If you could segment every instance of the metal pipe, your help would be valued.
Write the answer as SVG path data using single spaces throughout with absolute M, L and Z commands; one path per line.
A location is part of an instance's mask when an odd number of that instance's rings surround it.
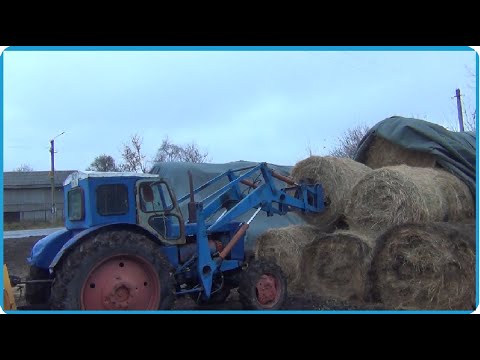
M 255 166 L 251 166 L 243 168 L 231 170 L 229 170 L 217 176 L 206 183 L 205 183 L 195 190 L 194 193 L 197 193 L 203 190 L 209 186 L 217 182 L 230 173 L 234 173 L 240 171 L 248 170 L 259 166 L 257 165 L 253 165 Z M 189 194 L 186 194 L 177 200 L 179 204 L 180 203 L 186 200 L 189 196 Z M 231 180 L 229 179 L 229 181 L 233 181 Z
M 261 206 L 260 206 L 253 215 L 248 221 L 248 222 L 242 225 L 229 242 L 219 254 L 219 256 L 223 259 L 225 259 L 228 254 L 230 253 L 232 249 L 240 239 L 246 232 L 249 227 L 249 225 L 261 210 Z
M 204 207 L 207 208 L 211 201 L 212 202 L 213 202 L 221 196 L 227 192 L 234 188 L 234 186 L 240 182 L 244 179 L 250 176 L 260 169 L 260 164 L 259 166 L 252 169 L 248 172 L 240 176 L 233 181 L 230 182 L 210 195 L 202 201 L 204 204 L 208 204 L 208 205 Z M 209 216 L 208 214 L 207 217 Z
M 290 178 L 276 173 L 272 170 L 271 169 L 271 173 L 272 177 L 276 178 L 290 185 L 297 185 L 294 180 Z
M 217 221 L 221 221 L 220 220 L 228 211 L 229 210 L 225 210 L 217 219 L 215 222 L 216 223 Z
M 258 166 L 258 164 L 256 165 L 252 165 L 247 167 L 239 168 L 231 170 L 233 172 L 237 172 L 247 170 L 249 170 Z
M 245 223 L 240 228 L 235 234 L 230 241 L 225 247 L 219 254 L 219 256 L 223 259 L 225 259 L 235 245 L 246 232 L 249 227 L 249 224 Z
M 248 219 L 247 224 L 250 224 L 257 215 L 261 210 L 262 209 L 260 204 L 259 207 L 249 220 Z
M 259 187 L 256 184 L 249 180 L 245 179 L 241 180 L 240 182 L 243 184 L 250 187 L 255 189 L 255 188 Z
M 49 283 L 53 282 L 53 279 L 43 279 L 41 280 L 29 280 L 17 282 L 16 284 L 25 284 L 42 283 Z

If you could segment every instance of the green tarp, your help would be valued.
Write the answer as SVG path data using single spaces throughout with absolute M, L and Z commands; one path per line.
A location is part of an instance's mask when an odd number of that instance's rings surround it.
M 434 155 L 438 164 L 443 168 L 449 171 L 464 181 L 468 186 L 474 197 L 476 193 L 476 134 L 473 132 L 458 132 L 450 131 L 439 125 L 422 120 L 395 116 L 386 119 L 373 126 L 360 142 L 354 160 L 364 163 L 367 151 L 374 138 L 377 136 L 400 146 L 403 148 L 428 153 Z

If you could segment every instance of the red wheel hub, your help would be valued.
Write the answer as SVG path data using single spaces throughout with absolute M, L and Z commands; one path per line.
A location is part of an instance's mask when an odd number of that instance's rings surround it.
M 158 309 L 160 298 L 160 282 L 159 277 L 154 267 L 146 260 L 140 257 L 132 255 L 117 255 L 106 259 L 96 265 L 87 277 L 81 291 L 81 305 L 83 310 L 154 310 Z
M 280 298 L 282 289 L 277 280 L 274 276 L 264 274 L 258 279 L 256 286 L 256 291 L 257 299 L 260 304 L 266 308 L 270 308 L 274 306 Z

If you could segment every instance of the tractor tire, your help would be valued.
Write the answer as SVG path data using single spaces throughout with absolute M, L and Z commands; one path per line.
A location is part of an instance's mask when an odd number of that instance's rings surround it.
M 172 272 L 172 266 L 161 251 L 160 247 L 145 236 L 131 231 L 123 230 L 106 230 L 93 235 L 81 241 L 68 253 L 64 257 L 55 269 L 55 276 L 51 292 L 51 308 L 55 310 L 163 310 L 172 308 L 175 297 L 175 284 Z
M 279 266 L 272 261 L 264 259 L 252 260 L 248 265 L 247 269 L 243 271 L 238 290 L 240 301 L 245 309 L 254 310 L 279 310 L 285 303 L 287 296 L 287 283 L 285 275 Z
M 40 307 L 46 309 L 48 309 L 49 302 L 51 290 L 51 283 L 26 283 L 25 286 L 25 299 L 28 304 L 37 308 Z M 29 274 L 27 280 L 43 280 L 52 279 L 48 269 L 39 268 L 38 266 L 32 265 L 29 270 Z

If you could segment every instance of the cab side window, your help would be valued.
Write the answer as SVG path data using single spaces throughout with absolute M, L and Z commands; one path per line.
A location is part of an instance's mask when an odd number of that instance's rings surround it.
M 167 211 L 173 209 L 173 202 L 167 187 L 164 183 L 142 183 L 140 186 L 140 191 L 141 207 L 143 212 L 162 212 Z
M 84 197 L 82 188 L 77 187 L 73 189 L 68 192 L 68 219 L 71 221 L 79 221 L 84 219 L 85 210 L 84 205 Z

